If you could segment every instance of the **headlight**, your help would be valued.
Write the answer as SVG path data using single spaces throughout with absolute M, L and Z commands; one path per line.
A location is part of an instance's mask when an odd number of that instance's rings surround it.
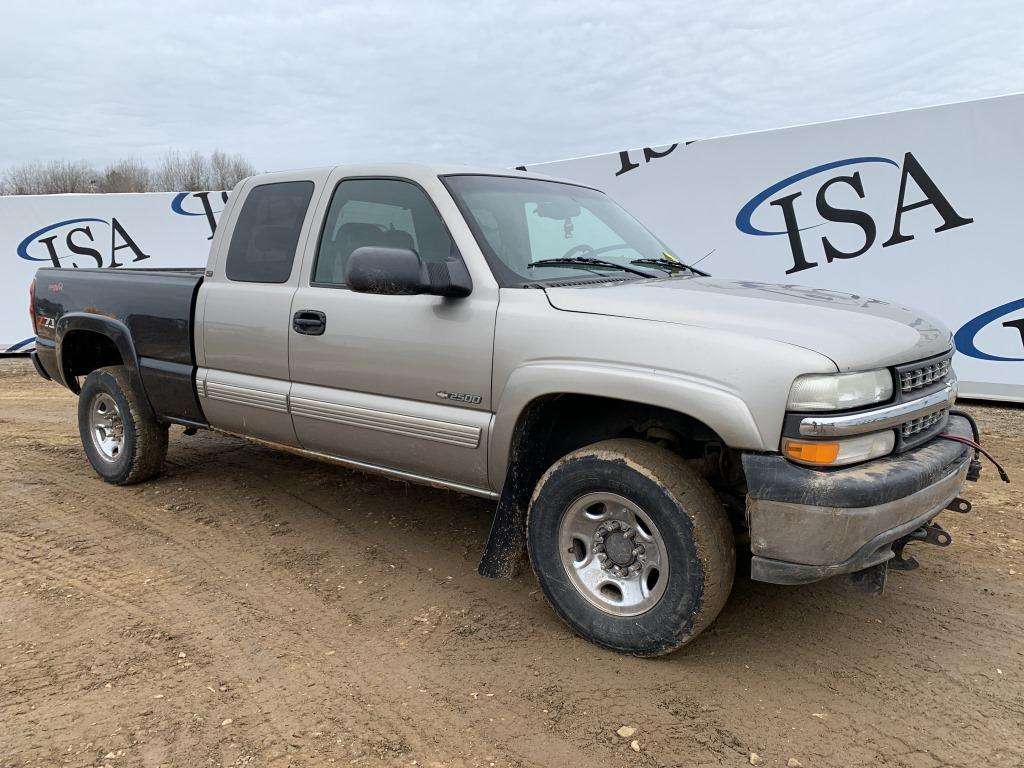
M 892 396 L 893 382 L 891 373 L 886 368 L 873 371 L 836 374 L 811 374 L 799 376 L 792 386 L 787 405 L 787 410 L 802 411 L 822 411 L 846 409 L 886 401 Z
M 853 437 L 828 441 L 812 441 L 784 438 L 782 442 L 782 452 L 788 458 L 798 463 L 817 466 L 840 466 L 864 461 L 891 453 L 895 444 L 895 433 L 891 430 Z

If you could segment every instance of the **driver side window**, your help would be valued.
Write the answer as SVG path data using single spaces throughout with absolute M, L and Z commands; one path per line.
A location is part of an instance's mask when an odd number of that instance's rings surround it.
M 423 261 L 443 261 L 455 253 L 454 244 L 442 219 L 425 193 L 416 184 L 396 179 L 353 179 L 342 181 L 336 188 L 329 207 L 319 245 L 312 280 L 314 284 L 343 285 L 346 265 L 353 251 L 363 246 L 374 246 L 415 250 Z

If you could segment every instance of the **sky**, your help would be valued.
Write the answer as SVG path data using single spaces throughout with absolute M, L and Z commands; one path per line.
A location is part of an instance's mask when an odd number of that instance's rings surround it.
M 1024 91 L 1024 2 L 1004 1 L 891 0 L 858 2 L 705 0 L 700 2 L 478 0 L 428 3 L 411 0 L 344 2 L 175 1 L 154 3 L 116 0 L 101 3 L 14 0 L 3 7 L 5 35 L 0 51 L 0 169 L 32 161 L 84 159 L 99 166 L 129 156 L 155 163 L 168 149 L 239 152 L 262 171 L 351 162 L 394 161 L 447 162 L 504 167 L 965 100 Z

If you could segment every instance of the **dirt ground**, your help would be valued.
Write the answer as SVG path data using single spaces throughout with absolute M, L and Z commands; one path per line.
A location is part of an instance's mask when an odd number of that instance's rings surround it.
M 0 359 L 0 763 L 4 766 L 277 766 L 294 765 L 595 766 L 741 766 L 762 759 L 765 766 L 903 766 L 1024 766 L 1024 513 L 1019 485 L 1005 487 L 990 468 L 969 493 L 975 512 L 942 515 L 955 540 L 949 549 L 917 546 L 920 571 L 891 574 L 884 597 L 852 595 L 833 583 L 788 588 L 755 583 L 740 574 L 728 606 L 713 627 L 688 647 L 664 659 L 642 660 L 603 651 L 572 635 L 548 609 L 530 572 L 511 582 L 484 580 L 474 572 L 492 508 L 486 501 L 350 472 L 224 437 L 173 430 L 165 475 L 129 489 L 104 485 L 91 470 L 79 445 L 73 395 L 37 378 L 25 361 Z M 1024 485 L 1024 410 L 972 406 L 995 453 Z M 622 725 L 637 729 L 630 739 L 615 734 Z

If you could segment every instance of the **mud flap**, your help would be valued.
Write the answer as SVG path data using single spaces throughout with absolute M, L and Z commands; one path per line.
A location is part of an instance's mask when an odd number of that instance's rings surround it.
M 856 572 L 850 573 L 845 576 L 846 587 L 851 591 L 866 594 L 883 594 L 888 570 L 888 562 L 883 562 Z
M 540 459 L 544 452 L 538 449 L 548 444 L 551 421 L 542 419 L 542 410 L 532 409 L 517 427 L 515 444 L 488 538 L 477 569 L 481 576 L 499 579 L 510 579 L 517 576 L 526 557 L 526 542 L 527 514 L 533 489 L 546 466 Z
M 478 568 L 478 573 L 482 576 L 490 578 L 514 578 L 520 571 L 526 545 L 526 511 L 518 506 L 512 498 L 513 494 L 503 494 L 495 512 L 490 532 Z

